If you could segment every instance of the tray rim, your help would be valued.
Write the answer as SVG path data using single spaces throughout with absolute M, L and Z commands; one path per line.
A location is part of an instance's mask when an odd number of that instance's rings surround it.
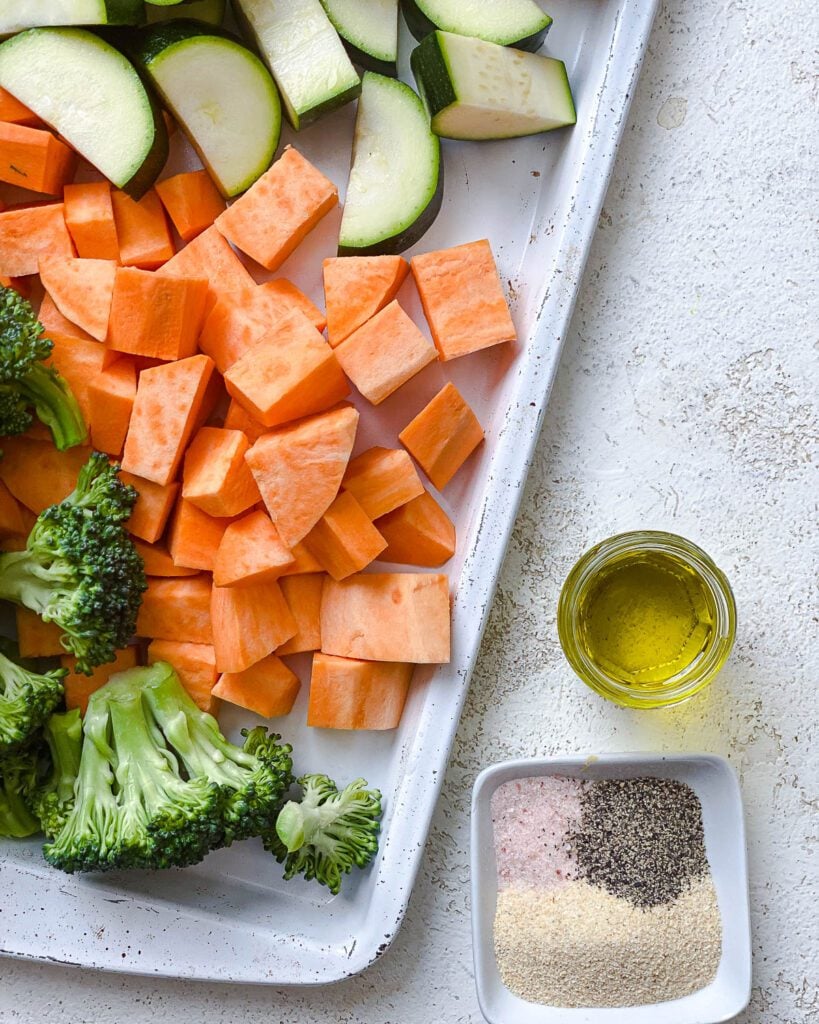
M 512 482 L 504 502 L 484 501 L 476 511 L 479 523 L 475 543 L 465 557 L 453 604 L 453 622 L 458 605 L 481 609 L 476 624 L 471 625 L 469 649 L 452 662 L 453 694 L 447 709 L 452 712 L 450 728 L 434 753 L 430 776 L 413 807 L 414 830 L 423 841 L 412 844 L 402 864 L 401 884 L 382 888 L 372 906 L 383 942 L 355 945 L 345 960 L 328 955 L 321 970 L 309 974 L 292 968 L 287 977 L 250 972 L 235 976 L 214 972 L 212 962 L 199 962 L 193 968 L 161 970 L 96 958 L 91 951 L 67 947 L 52 932 L 37 944 L 43 951 L 34 952 L 21 933 L 14 935 L 13 920 L 0 912 L 0 956 L 140 976 L 228 983 L 259 984 L 282 988 L 336 983 L 363 971 L 387 951 L 400 928 L 421 863 L 427 837 L 499 577 L 534 453 L 591 245 L 660 0 L 622 0 L 614 14 L 614 25 L 603 82 L 594 99 L 596 113 L 588 146 L 577 174 L 573 208 L 566 222 L 558 265 L 566 261 L 568 251 L 575 256 L 562 278 L 572 284 L 558 297 L 545 293 L 536 316 L 537 326 L 527 340 L 527 361 L 538 352 L 544 359 L 536 379 L 519 388 L 517 408 L 509 421 L 516 428 L 499 437 L 492 464 L 503 458 L 504 478 Z M 15 893 L 15 876 L 22 875 L 41 882 L 40 871 L 0 859 L 0 892 Z M 62 891 L 57 877 L 41 893 L 49 898 Z

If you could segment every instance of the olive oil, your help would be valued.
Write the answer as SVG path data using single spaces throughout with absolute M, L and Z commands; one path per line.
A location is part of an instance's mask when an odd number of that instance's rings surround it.
M 663 552 L 627 554 L 602 570 L 583 597 L 579 609 L 580 639 L 590 658 L 613 678 L 626 685 L 653 687 L 677 675 L 703 655 L 713 635 L 715 612 L 713 599 L 703 579 L 675 555 Z

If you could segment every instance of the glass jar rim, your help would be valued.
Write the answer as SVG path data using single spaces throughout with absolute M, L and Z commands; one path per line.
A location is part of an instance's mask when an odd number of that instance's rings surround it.
M 728 579 L 704 550 L 684 537 L 663 531 L 641 530 L 620 533 L 598 543 L 584 553 L 573 566 L 562 587 L 558 603 L 557 619 L 559 639 L 565 655 L 576 674 L 597 693 L 618 703 L 648 708 L 669 706 L 687 699 L 707 686 L 726 661 L 734 642 L 736 627 L 736 603 Z M 708 588 L 716 609 L 715 639 L 703 656 L 655 689 L 645 689 L 629 686 L 611 676 L 592 660 L 578 640 L 577 599 L 589 581 L 614 559 L 626 552 L 632 554 L 639 551 L 672 553 L 695 571 Z

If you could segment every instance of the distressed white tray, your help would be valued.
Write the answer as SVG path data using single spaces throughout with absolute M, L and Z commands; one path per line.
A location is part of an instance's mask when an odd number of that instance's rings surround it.
M 458 555 L 448 566 L 453 588 L 453 658 L 450 666 L 417 671 L 400 730 L 389 734 L 342 734 L 305 728 L 306 683 L 291 716 L 273 723 L 295 747 L 297 771 L 324 771 L 343 783 L 361 774 L 383 791 L 385 810 L 380 854 L 371 869 L 348 879 L 336 899 L 312 883 L 281 881 L 281 867 L 253 840 L 210 855 L 201 865 L 182 871 L 69 877 L 46 866 L 38 840 L 0 844 L 0 952 L 11 956 L 140 974 L 287 985 L 329 983 L 364 969 L 386 950 L 401 922 L 412 887 L 539 429 L 658 0 L 555 0 L 544 5 L 555 19 L 544 50 L 566 61 L 577 104 L 578 122 L 574 129 L 505 143 L 445 143 L 446 188 L 442 214 L 416 248 L 417 252 L 488 237 L 497 256 L 520 338 L 518 346 L 491 350 L 445 365 L 433 365 L 376 410 L 367 407 L 356 449 L 396 442 L 397 432 L 449 378 L 456 382 L 486 428 L 487 444 L 448 488 L 444 502 L 458 525 Z M 348 169 L 354 110 L 352 106 L 289 138 L 343 189 Z M 280 271 L 321 302 L 320 259 L 334 253 L 339 213 L 329 215 Z M 220 721 L 230 734 L 256 717 L 225 705 Z M 398 298 L 424 324 L 410 280 Z M 180 134 L 176 134 L 173 157 L 179 167 L 191 162 Z M 292 659 L 303 680 L 309 677 L 309 658 Z

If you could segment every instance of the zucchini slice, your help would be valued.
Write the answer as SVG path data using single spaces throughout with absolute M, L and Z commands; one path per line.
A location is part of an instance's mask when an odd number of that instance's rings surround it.
M 407 24 L 416 39 L 421 40 L 436 29 L 479 38 L 502 45 L 506 45 L 533 52 L 541 47 L 553 20 L 533 0 L 402 0 L 402 7 Z
M 50 27 L 96 25 L 141 25 L 145 20 L 143 0 L 22 0 L 18 2 L 11 0 L 0 0 L 0 36 L 38 27 Z
M 39 28 L 18 34 L 0 45 L 0 85 L 39 116 L 115 185 L 137 200 L 151 187 L 165 163 L 168 153 L 168 139 L 164 121 L 135 68 L 124 55 L 90 31 L 70 28 Z
M 278 144 L 281 128 L 281 107 L 277 90 L 270 73 L 258 57 L 237 41 L 198 22 L 178 20 L 153 28 L 144 35 L 137 57 L 163 100 L 179 123 L 224 196 L 229 197 L 244 191 L 271 165 Z
M 560 60 L 442 31 L 436 31 L 425 38 L 411 54 L 411 64 L 418 88 L 430 115 L 432 131 L 442 137 L 466 140 L 481 140 L 519 137 L 548 131 L 576 123 L 576 113 L 565 66 Z
M 340 231 L 338 255 L 374 255 L 399 253 L 413 244 L 428 230 L 440 210 L 443 192 L 443 169 L 439 140 L 432 134 L 421 100 L 409 86 L 391 78 L 367 71 L 364 76 L 357 114 L 353 146 L 353 157 Z
M 339 34 L 353 62 L 366 69 L 397 78 L 398 30 L 398 0 L 320 0 L 331 22 Z
M 221 25 L 224 19 L 226 7 L 226 0 L 191 0 L 180 7 L 160 7 L 146 3 L 145 12 L 149 24 L 162 23 L 180 18 L 196 20 L 217 27 Z
M 287 117 L 297 130 L 314 120 L 323 113 L 347 103 L 358 95 L 361 83 L 338 34 L 328 18 L 319 0 L 234 0 L 233 6 L 238 20 L 268 65 L 279 88 Z

